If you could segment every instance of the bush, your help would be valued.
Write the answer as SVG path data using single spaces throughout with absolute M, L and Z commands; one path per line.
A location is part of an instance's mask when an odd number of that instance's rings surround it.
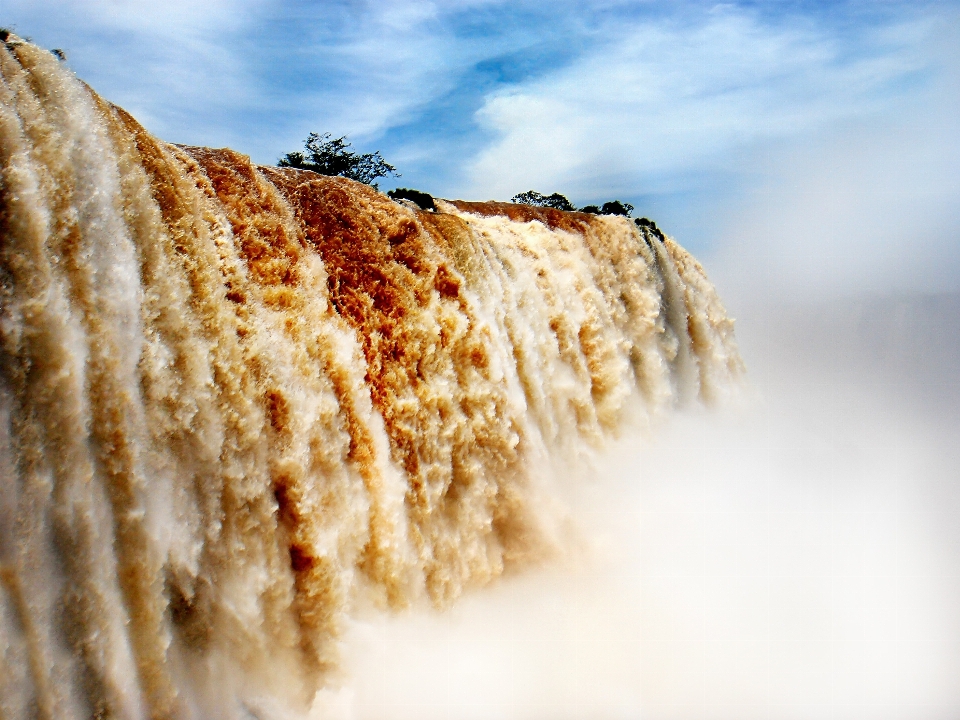
M 631 204 L 622 202 L 618 200 L 604 202 L 600 210 L 600 214 L 609 215 L 617 215 L 629 217 L 634 208 Z
M 662 241 L 665 239 L 663 233 L 658 228 L 655 222 L 644 217 L 642 218 L 638 218 L 634 220 L 635 224 L 641 229 L 645 228 L 657 237 Z
M 344 136 L 333 139 L 331 133 L 318 134 L 311 132 L 304 144 L 306 153 L 298 152 L 287 153 L 278 162 L 278 166 L 309 170 L 324 175 L 345 177 L 379 188 L 374 181 L 378 178 L 393 175 L 399 176 L 395 167 L 386 162 L 378 152 L 361 154 L 350 151 L 351 145 Z
M 572 212 L 575 208 L 566 197 L 558 193 L 554 193 L 548 196 L 543 195 L 535 191 L 531 190 L 526 192 L 515 195 L 510 201 L 514 203 L 540 207 L 545 207 Z
M 423 210 L 428 210 L 435 211 L 436 208 L 433 197 L 429 194 L 417 190 L 406 188 L 397 188 L 388 192 L 388 196 L 395 200 L 404 199 L 412 201 Z
M 532 190 L 514 196 L 511 201 L 515 203 L 540 207 L 547 207 L 567 211 L 577 211 L 571 202 L 564 196 L 558 193 L 547 196 Z M 607 215 L 617 215 L 629 217 L 634 209 L 633 205 L 617 200 L 605 202 L 601 207 L 594 205 L 587 205 L 579 209 L 580 212 Z

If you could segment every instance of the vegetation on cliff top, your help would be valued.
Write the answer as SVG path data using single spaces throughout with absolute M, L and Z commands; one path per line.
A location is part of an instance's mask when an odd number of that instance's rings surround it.
M 533 190 L 530 190 L 516 195 L 510 201 L 514 203 L 542 207 L 546 207 L 568 211 L 576 211 L 577 209 L 566 197 L 558 193 L 554 193 L 548 196 Z M 579 209 L 580 212 L 607 215 L 618 215 L 630 217 L 635 206 L 616 200 L 605 202 L 602 206 L 587 205 Z
M 346 177 L 379 189 L 376 180 L 390 175 L 399 176 L 394 166 L 386 162 L 379 151 L 371 153 L 356 153 L 351 150 L 351 145 L 345 135 L 334 139 L 331 133 L 318 134 L 311 131 L 304 144 L 305 152 L 289 152 L 279 159 L 278 166 L 309 170 L 325 175 Z
M 288 153 L 279 159 L 278 166 L 309 170 L 324 175 L 346 177 L 379 189 L 376 179 L 391 176 L 400 176 L 395 167 L 386 161 L 378 151 L 371 153 L 357 153 L 352 150 L 346 136 L 334 138 L 330 132 L 321 134 L 310 132 L 304 144 L 304 152 L 297 151 Z M 512 203 L 570 211 L 578 210 L 568 198 L 557 192 L 545 195 L 534 190 L 529 190 L 513 196 Z M 435 210 L 435 204 L 432 195 L 410 188 L 397 188 L 387 193 L 393 199 L 410 201 L 423 210 Z M 614 215 L 630 217 L 634 209 L 633 205 L 617 200 L 611 200 L 600 205 L 588 205 L 578 208 L 580 212 L 602 215 Z M 638 226 L 645 226 L 649 222 L 645 218 L 636 220 Z

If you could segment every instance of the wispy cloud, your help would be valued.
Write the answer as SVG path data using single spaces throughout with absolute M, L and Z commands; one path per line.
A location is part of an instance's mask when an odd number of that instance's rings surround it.
M 670 191 L 687 172 L 729 167 L 731 150 L 769 139 L 794 136 L 836 121 L 888 108 L 929 66 L 919 47 L 930 23 L 920 20 L 900 23 L 894 33 L 887 27 L 869 28 L 853 43 L 843 41 L 836 31 L 807 18 L 781 17 L 774 24 L 749 11 L 723 7 L 685 17 L 606 27 L 607 42 L 566 69 L 532 83 L 499 90 L 489 96 L 479 114 L 480 121 L 497 135 L 497 140 L 478 156 L 470 171 L 468 189 L 481 195 L 508 196 L 529 186 L 563 189 L 587 201 L 603 195 Z
M 766 148 L 744 159 L 745 173 L 751 176 L 734 203 L 716 213 L 717 247 L 711 263 L 729 296 L 752 300 L 773 295 L 782 299 L 816 301 L 826 296 L 918 292 L 957 292 L 960 288 L 960 58 L 954 38 L 938 33 L 930 37 L 931 51 L 940 53 L 944 71 L 922 92 L 914 93 L 891 112 L 829 126 L 814 135 Z
M 475 100 L 453 110 L 469 117 L 478 106 L 495 70 L 483 64 L 544 43 L 524 21 L 549 13 L 477 0 L 453 5 L 415 0 L 300 2 L 269 0 L 219 0 L 209 3 L 176 2 L 148 4 L 118 0 L 4 0 L 1 20 L 48 47 L 65 47 L 75 70 L 101 93 L 130 110 L 154 132 L 171 140 L 200 144 L 233 146 L 267 163 L 284 151 L 295 148 L 310 130 L 349 134 L 355 140 L 371 142 L 393 128 L 412 127 L 465 91 Z M 401 133 L 393 149 L 401 155 L 416 156 L 430 132 L 442 143 L 445 133 L 442 125 L 426 123 L 418 137 Z M 543 53 L 535 54 L 531 72 L 543 61 Z
M 4 0 L 2 12 L 4 21 L 43 46 L 64 48 L 75 71 L 108 99 L 125 107 L 160 136 L 173 141 L 194 142 L 201 138 L 242 140 L 241 123 L 230 123 L 227 118 L 256 103 L 259 87 L 239 44 L 231 40 L 246 35 L 263 3 L 256 0 L 216 0 L 200 3 L 177 0 L 160 3 L 144 3 L 127 0 Z M 209 131 L 219 125 L 221 132 Z

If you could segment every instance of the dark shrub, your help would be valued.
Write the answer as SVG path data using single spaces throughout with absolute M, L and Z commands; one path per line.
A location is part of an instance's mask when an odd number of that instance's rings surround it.
M 629 217 L 634 208 L 631 204 L 622 202 L 618 200 L 604 202 L 600 210 L 600 214 L 609 215 L 617 215 Z
M 417 190 L 406 188 L 397 188 L 388 192 L 387 195 L 395 200 L 404 199 L 412 201 L 423 210 L 428 210 L 435 211 L 436 209 L 433 197 L 429 194 Z
M 663 233 L 658 228 L 655 222 L 644 217 L 642 218 L 636 218 L 634 222 L 641 230 L 646 229 L 657 237 L 662 241 L 665 239 Z

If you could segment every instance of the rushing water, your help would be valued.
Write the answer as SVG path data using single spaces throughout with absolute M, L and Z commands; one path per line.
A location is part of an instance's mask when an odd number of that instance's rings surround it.
M 551 484 L 555 471 L 629 426 L 635 432 L 665 407 L 721 397 L 742 370 L 731 323 L 699 264 L 676 243 L 627 220 L 495 203 L 438 202 L 438 212 L 418 212 L 351 180 L 257 166 L 238 152 L 169 145 L 152 137 L 123 110 L 102 100 L 50 54 L 11 36 L 0 52 L 0 221 L 0 571 L 0 718 L 226 718 L 255 716 L 247 699 L 267 697 L 296 714 L 338 666 L 338 640 L 344 620 L 359 600 L 392 609 L 426 601 L 445 608 L 467 589 L 564 553 L 567 516 Z

